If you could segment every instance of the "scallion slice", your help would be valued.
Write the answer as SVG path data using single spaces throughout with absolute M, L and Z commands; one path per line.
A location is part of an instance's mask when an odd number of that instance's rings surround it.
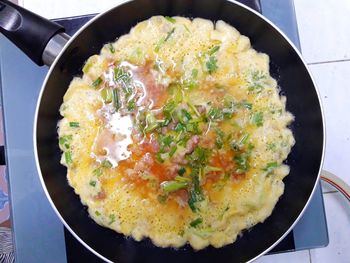
M 75 128 L 81 127 L 80 126 L 79 122 L 69 122 L 69 126 Z
M 94 88 L 98 88 L 101 84 L 103 81 L 101 77 L 98 77 L 92 84 L 92 85 Z
M 187 188 L 188 186 L 188 182 L 172 181 L 165 181 L 160 184 L 162 185 L 160 185 L 164 192 L 168 193 L 176 191 L 180 189 Z

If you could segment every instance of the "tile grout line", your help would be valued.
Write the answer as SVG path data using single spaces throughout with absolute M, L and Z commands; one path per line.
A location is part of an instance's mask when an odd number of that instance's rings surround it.
M 306 63 L 309 65 L 315 65 L 326 64 L 331 63 L 346 62 L 350 62 L 350 59 L 341 59 L 337 60 L 323 61 L 318 62 L 314 62 Z

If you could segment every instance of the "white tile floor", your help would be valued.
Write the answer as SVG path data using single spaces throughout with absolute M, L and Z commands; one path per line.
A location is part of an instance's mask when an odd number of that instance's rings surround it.
M 337 175 L 350 184 L 350 174 L 347 169 L 350 162 L 350 111 L 349 107 L 350 93 L 349 79 L 350 73 L 350 0 L 294 0 L 297 16 L 303 54 L 310 67 L 319 88 L 325 110 L 327 135 L 327 148 L 324 168 Z M 322 263 L 330 262 L 335 263 L 350 262 L 350 204 L 330 187 L 326 187 L 324 196 L 330 237 L 330 245 L 325 248 L 262 257 L 256 261 L 260 263 L 271 262 L 283 263 L 294 262 L 302 263 L 310 262 Z M 88 0 L 81 1 L 75 0 L 45 0 L 18 0 L 22 5 L 48 18 L 54 18 L 99 12 L 122 0 L 106 0 L 102 1 Z

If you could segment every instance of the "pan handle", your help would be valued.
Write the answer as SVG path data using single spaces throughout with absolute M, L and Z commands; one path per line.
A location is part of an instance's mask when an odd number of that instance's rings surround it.
M 51 64 L 53 60 L 51 57 L 58 54 L 57 49 L 57 45 L 64 45 L 66 41 L 69 37 L 64 33 L 64 28 L 56 23 L 50 21 L 10 2 L 6 0 L 0 0 L 0 32 L 4 35 L 26 54 L 33 61 L 40 66 L 44 64 Z M 52 49 L 56 49 L 56 54 L 52 54 L 53 52 L 46 52 L 47 56 L 43 56 L 47 47 Z

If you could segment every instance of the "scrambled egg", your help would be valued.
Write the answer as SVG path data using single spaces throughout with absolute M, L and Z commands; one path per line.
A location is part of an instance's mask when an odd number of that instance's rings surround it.
M 248 38 L 223 21 L 213 22 L 198 18 L 192 20 L 181 17 L 167 17 L 157 16 L 137 24 L 128 34 L 121 37 L 115 42 L 106 44 L 100 54 L 90 57 L 83 68 L 83 76 L 74 78 L 66 92 L 60 112 L 63 117 L 58 125 L 59 143 L 62 153 L 62 164 L 66 165 L 68 181 L 88 209 L 90 215 L 97 223 L 138 240 L 149 237 L 157 247 L 179 247 L 188 243 L 195 249 L 202 249 L 209 245 L 220 247 L 234 242 L 241 232 L 265 220 L 272 212 L 284 189 L 283 179 L 289 172 L 289 167 L 283 163 L 295 142 L 289 126 L 294 116 L 285 110 L 286 98 L 279 95 L 277 83 L 269 74 L 269 57 L 252 49 Z

